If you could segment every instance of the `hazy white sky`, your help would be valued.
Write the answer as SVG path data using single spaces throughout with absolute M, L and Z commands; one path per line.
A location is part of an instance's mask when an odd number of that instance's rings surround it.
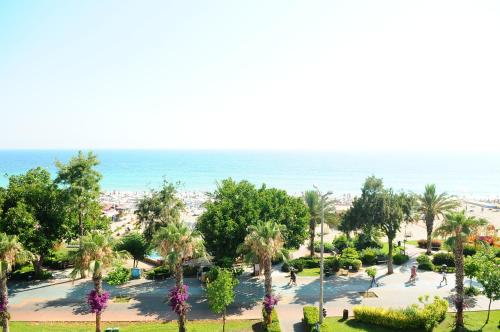
M 395 1 L 289 1 L 12 1 L 0 1 L 0 148 L 154 148 L 329 149 L 338 150 L 413 149 L 454 150 L 478 148 L 499 151 L 500 89 L 500 1 L 445 1 L 439 0 Z

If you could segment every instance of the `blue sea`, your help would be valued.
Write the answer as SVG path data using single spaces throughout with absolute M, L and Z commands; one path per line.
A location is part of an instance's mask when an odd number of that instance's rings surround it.
M 366 177 L 373 175 L 383 178 L 386 186 L 399 190 L 421 192 L 427 183 L 436 183 L 438 190 L 461 196 L 484 198 L 500 198 L 500 156 L 493 153 L 429 153 L 385 152 L 381 153 L 343 152 L 246 151 L 230 151 L 134 150 L 94 150 L 101 162 L 97 169 L 103 174 L 102 187 L 105 190 L 143 191 L 158 186 L 164 178 L 172 182 L 181 181 L 181 190 L 192 191 L 211 191 L 215 189 L 217 181 L 230 177 L 236 180 L 246 179 L 258 185 L 266 182 L 266 186 L 281 188 L 295 194 L 311 188 L 314 184 L 324 191 L 331 190 L 338 196 L 345 194 L 359 194 L 361 185 Z M 4 174 L 17 174 L 38 166 L 45 167 L 55 175 L 55 159 L 65 162 L 77 151 L 61 150 L 0 150 L 0 186 L 6 186 L 8 179 Z

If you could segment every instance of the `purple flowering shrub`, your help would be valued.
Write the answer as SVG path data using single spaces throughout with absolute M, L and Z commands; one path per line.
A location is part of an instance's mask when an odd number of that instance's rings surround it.
M 271 313 L 273 309 L 278 303 L 279 298 L 277 296 L 271 295 L 266 295 L 264 298 L 263 304 L 264 306 L 264 310 L 265 310 L 267 314 L 271 314 Z
M 170 305 L 172 309 L 177 315 L 186 314 L 189 309 L 189 305 L 187 301 L 189 297 L 188 290 L 188 286 L 184 285 L 181 286 L 172 288 L 170 292 Z
M 109 293 L 107 292 L 103 292 L 99 294 L 94 290 L 93 290 L 88 294 L 87 301 L 89 305 L 92 313 L 100 313 L 107 307 L 107 303 L 109 299 Z

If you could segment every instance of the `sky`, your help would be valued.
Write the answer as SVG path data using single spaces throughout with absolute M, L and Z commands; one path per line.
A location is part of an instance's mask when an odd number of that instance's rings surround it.
M 152 149 L 244 149 L 401 150 L 500 151 L 498 135 L 500 115 L 500 1 L 421 0 L 269 1 L 55 1 L 2 0 L 0 4 L 0 149 L 77 149 L 147 148 Z

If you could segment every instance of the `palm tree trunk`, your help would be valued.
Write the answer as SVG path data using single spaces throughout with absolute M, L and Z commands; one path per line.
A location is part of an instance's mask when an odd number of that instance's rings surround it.
M 36 277 L 40 277 L 42 274 L 42 266 L 44 258 L 44 256 L 43 255 L 39 255 L 38 259 L 36 259 L 33 263 Z
M 266 257 L 264 260 L 264 266 L 265 286 L 265 295 L 268 296 L 272 296 L 272 285 L 271 266 L 271 261 L 270 257 Z
M 310 236 L 310 256 L 313 257 L 314 257 L 314 248 L 315 230 L 315 222 L 313 223 L 312 219 L 310 222 L 310 230 L 309 228 Z
M 95 290 L 98 295 L 101 295 L 103 290 L 102 287 L 102 276 L 99 274 L 95 275 L 94 275 L 93 279 L 94 285 Z M 101 317 L 102 313 L 99 311 L 100 312 L 96 312 L 96 332 L 101 332 Z
M 180 287 L 183 285 L 183 268 L 181 263 L 180 263 L 175 266 L 175 270 L 176 286 L 177 287 L 179 288 Z
M 393 274 L 393 239 L 392 237 L 388 237 L 388 246 L 389 248 L 387 262 L 388 270 L 387 274 Z
M 183 286 L 183 270 L 182 263 L 178 263 L 177 265 L 176 263 L 175 270 L 176 286 L 178 289 Z M 186 326 L 185 328 L 186 320 L 186 315 L 183 311 L 181 314 L 179 314 L 178 320 L 179 332 L 186 332 Z
M 4 310 L 0 313 L 2 317 L 2 331 L 5 332 L 9 332 L 9 324 L 7 308 L 8 293 L 7 284 L 7 277 L 6 273 L 0 271 L 2 275 L 0 278 L 0 295 L 2 298 L 2 302 L 4 302 L 5 306 Z
M 426 218 L 426 222 L 427 240 L 427 246 L 426 253 L 427 255 L 431 255 L 432 241 L 432 234 L 433 228 L 434 218 Z
M 463 241 L 461 235 L 461 230 L 459 229 L 456 233 L 455 261 L 456 271 L 455 270 L 456 278 L 456 297 L 455 304 L 457 312 L 456 315 L 456 329 L 459 331 L 463 331 L 464 327 L 464 318 L 463 314 L 464 306 L 464 270 L 463 247 Z

